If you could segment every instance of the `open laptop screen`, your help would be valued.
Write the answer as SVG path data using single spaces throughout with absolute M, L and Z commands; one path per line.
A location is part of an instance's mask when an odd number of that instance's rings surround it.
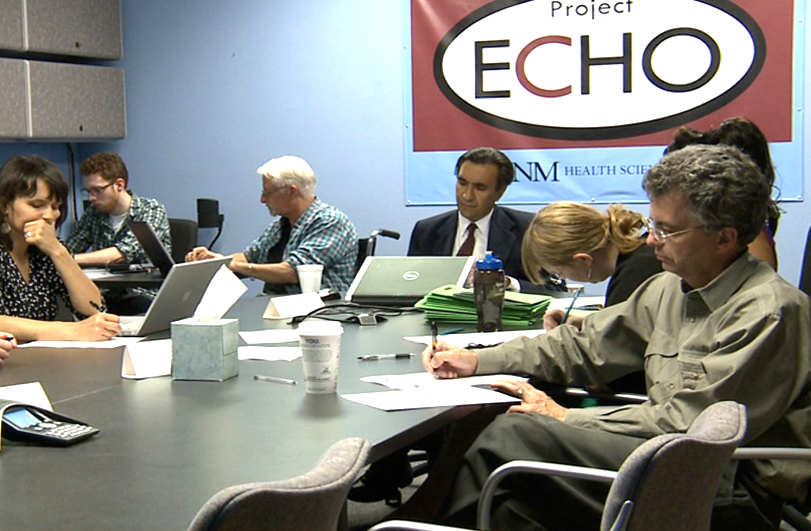
M 134 235 L 154 266 L 158 268 L 163 276 L 167 276 L 174 263 L 172 257 L 160 241 L 151 225 L 146 222 L 127 219 L 127 225 Z
M 345 299 L 354 303 L 393 306 L 409 306 L 414 304 L 430 291 L 438 287 L 449 284 L 463 285 L 474 262 L 476 257 L 439 257 L 435 256 L 385 257 L 370 256 L 366 258 L 347 293 Z

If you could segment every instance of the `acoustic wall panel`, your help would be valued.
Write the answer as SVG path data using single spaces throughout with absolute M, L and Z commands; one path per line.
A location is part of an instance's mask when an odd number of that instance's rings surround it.
M 126 134 L 126 116 L 124 72 L 121 68 L 30 61 L 28 82 L 30 109 L 30 138 L 38 140 L 71 140 L 75 141 L 124 138 Z
M 120 0 L 23 0 L 25 4 L 26 18 L 27 51 L 34 52 L 102 59 L 120 59 L 122 55 L 122 33 Z
M 22 17 L 23 7 L 23 0 L 0 0 L 0 50 L 8 50 L 18 52 L 24 50 L 23 31 L 23 21 Z
M 26 74 L 26 62 L 18 59 L 0 59 L 0 109 L 0 138 L 13 139 L 22 139 L 28 136 L 27 125 Z

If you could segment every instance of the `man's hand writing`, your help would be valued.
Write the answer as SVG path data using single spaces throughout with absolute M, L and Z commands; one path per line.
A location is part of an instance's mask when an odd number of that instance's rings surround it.
M 422 362 L 427 371 L 440 378 L 454 378 L 474 375 L 478 364 L 478 358 L 475 352 L 459 348 L 440 341 L 436 345 L 436 352 L 429 344 L 422 353 Z

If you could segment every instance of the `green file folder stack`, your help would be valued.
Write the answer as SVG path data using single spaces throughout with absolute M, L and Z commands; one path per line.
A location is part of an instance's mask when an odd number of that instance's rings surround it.
M 415 306 L 424 311 L 426 321 L 469 324 L 477 322 L 477 316 L 473 290 L 452 285 L 447 285 L 433 290 L 420 300 Z M 543 317 L 552 297 L 507 291 L 502 316 L 502 321 L 505 326 L 527 327 L 539 321 Z

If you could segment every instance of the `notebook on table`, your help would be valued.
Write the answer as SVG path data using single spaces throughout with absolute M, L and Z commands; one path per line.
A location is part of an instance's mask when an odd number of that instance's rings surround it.
M 366 258 L 347 292 L 345 299 L 353 303 L 388 306 L 412 306 L 434 288 L 449 284 L 463 285 L 475 261 L 475 257 L 420 256 L 400 257 L 383 257 L 371 256 Z
M 174 262 L 170 254 L 159 239 L 151 225 L 146 222 L 127 219 L 127 226 L 133 233 L 146 254 L 154 266 L 158 268 L 163 276 L 167 276 L 172 267 Z
M 121 316 L 121 336 L 141 336 L 169 329 L 172 322 L 181 319 L 191 317 L 204 294 L 212 278 L 221 267 L 228 264 L 232 258 L 226 257 L 176 264 L 172 267 L 147 311 L 144 316 Z

